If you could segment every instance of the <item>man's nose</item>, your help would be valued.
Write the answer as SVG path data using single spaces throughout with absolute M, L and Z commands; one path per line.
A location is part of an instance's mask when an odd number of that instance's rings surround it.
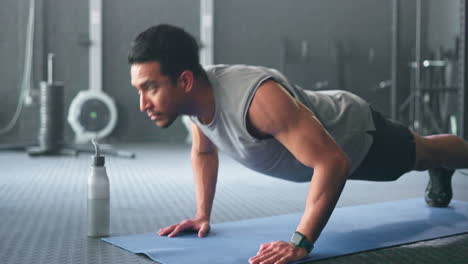
M 140 94 L 140 110 L 141 112 L 145 112 L 148 109 L 149 105 L 149 104 L 144 94 Z

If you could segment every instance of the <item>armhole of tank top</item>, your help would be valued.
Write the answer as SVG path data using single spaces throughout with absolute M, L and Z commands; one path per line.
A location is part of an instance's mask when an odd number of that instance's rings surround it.
M 253 89 L 250 90 L 247 96 L 247 98 L 246 102 L 243 107 L 242 126 L 244 130 L 245 128 L 246 133 L 250 138 L 256 142 L 261 142 L 274 139 L 274 137 L 270 136 L 266 138 L 261 139 L 254 136 L 250 133 L 248 128 L 247 125 L 247 120 L 248 110 L 257 91 L 261 84 L 270 79 L 276 82 L 282 86 L 293 98 L 297 99 L 297 98 L 293 91 L 292 91 L 282 82 L 273 76 L 268 74 L 268 75 L 264 76 L 257 81 Z
M 195 116 L 190 116 L 191 121 L 193 122 L 201 129 L 202 127 L 205 128 L 212 130 L 216 124 L 218 120 L 218 116 L 220 115 L 219 100 L 217 97 L 216 89 L 213 89 L 213 95 L 215 98 L 215 110 L 213 118 L 209 124 L 204 124 Z M 212 76 L 213 72 L 217 70 L 216 66 L 212 65 L 211 64 L 211 68 L 208 68 L 208 70 L 205 69 L 206 74 L 209 81 L 213 88 L 214 87 L 218 85 L 219 85 L 218 82 L 215 77 Z M 216 65 L 219 66 L 223 66 L 221 65 Z

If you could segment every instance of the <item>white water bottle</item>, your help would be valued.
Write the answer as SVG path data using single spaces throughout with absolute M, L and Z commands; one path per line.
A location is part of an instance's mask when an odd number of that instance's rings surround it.
M 110 192 L 109 181 L 104 164 L 105 162 L 105 157 L 100 155 L 99 146 L 92 139 L 95 149 L 95 154 L 92 158 L 91 172 L 88 178 L 87 207 L 88 229 L 88 237 L 100 237 L 109 236 L 110 216 Z

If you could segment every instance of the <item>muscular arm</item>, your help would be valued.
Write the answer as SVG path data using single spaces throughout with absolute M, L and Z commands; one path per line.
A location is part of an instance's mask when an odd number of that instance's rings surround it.
M 211 213 L 216 187 L 218 168 L 218 156 L 216 148 L 212 143 L 199 129 L 196 125 L 192 124 L 192 134 L 193 140 L 191 154 L 193 172 L 194 172 L 196 203 L 196 218 L 210 220 Z
M 306 236 L 311 243 L 315 242 L 328 220 L 344 187 L 349 168 L 349 162 L 348 158 L 341 148 L 327 132 L 313 113 L 301 103 L 294 98 L 279 84 L 269 79 L 259 87 L 254 97 L 248 112 L 248 117 L 253 128 L 262 134 L 272 135 L 280 142 L 304 165 L 314 168 L 314 172 L 307 197 L 305 209 L 297 230 Z

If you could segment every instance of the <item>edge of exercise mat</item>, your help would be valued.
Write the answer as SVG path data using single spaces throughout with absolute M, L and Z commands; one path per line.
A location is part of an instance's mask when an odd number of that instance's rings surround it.
M 303 263 L 317 260 L 322 259 L 327 259 L 345 256 L 375 250 L 393 247 L 415 243 L 440 238 L 448 237 L 461 234 L 468 233 L 468 230 L 464 230 L 457 232 L 450 232 L 446 235 L 433 235 L 423 239 L 419 239 L 412 241 L 404 241 L 390 245 L 384 245 L 369 249 L 357 250 L 350 252 L 345 252 L 342 254 L 330 256 L 325 254 L 321 256 L 319 255 L 313 255 L 305 259 L 291 263 Z M 123 246 L 117 245 L 112 243 L 107 240 L 123 237 L 134 236 L 155 235 L 155 232 L 148 232 L 148 233 L 129 235 L 124 235 L 102 238 L 102 240 L 117 247 L 124 249 L 133 253 L 139 254 L 143 254 L 153 260 L 159 263 L 163 263 L 150 256 L 151 252 L 155 252 L 153 255 L 157 254 L 155 251 L 155 249 L 141 250 L 135 250 L 133 251 L 128 249 Z M 392 204 L 392 203 L 408 201 L 409 202 L 422 202 L 423 205 L 424 203 L 420 197 L 415 199 L 392 201 L 360 205 L 344 207 L 338 208 L 341 209 L 348 210 L 352 208 L 355 209 L 362 207 L 373 206 L 380 204 Z M 253 221 L 260 221 L 274 217 L 283 216 L 287 216 L 300 215 L 302 214 L 285 214 L 281 215 L 271 216 L 266 217 L 247 219 L 236 221 L 226 222 L 218 224 L 214 224 L 213 226 L 217 226 L 230 225 L 234 223 L 247 223 Z M 468 204 L 468 202 L 464 201 L 452 200 L 452 206 L 456 206 L 458 204 Z M 437 210 L 441 208 L 433 208 Z M 158 253 L 161 250 L 156 250 Z

